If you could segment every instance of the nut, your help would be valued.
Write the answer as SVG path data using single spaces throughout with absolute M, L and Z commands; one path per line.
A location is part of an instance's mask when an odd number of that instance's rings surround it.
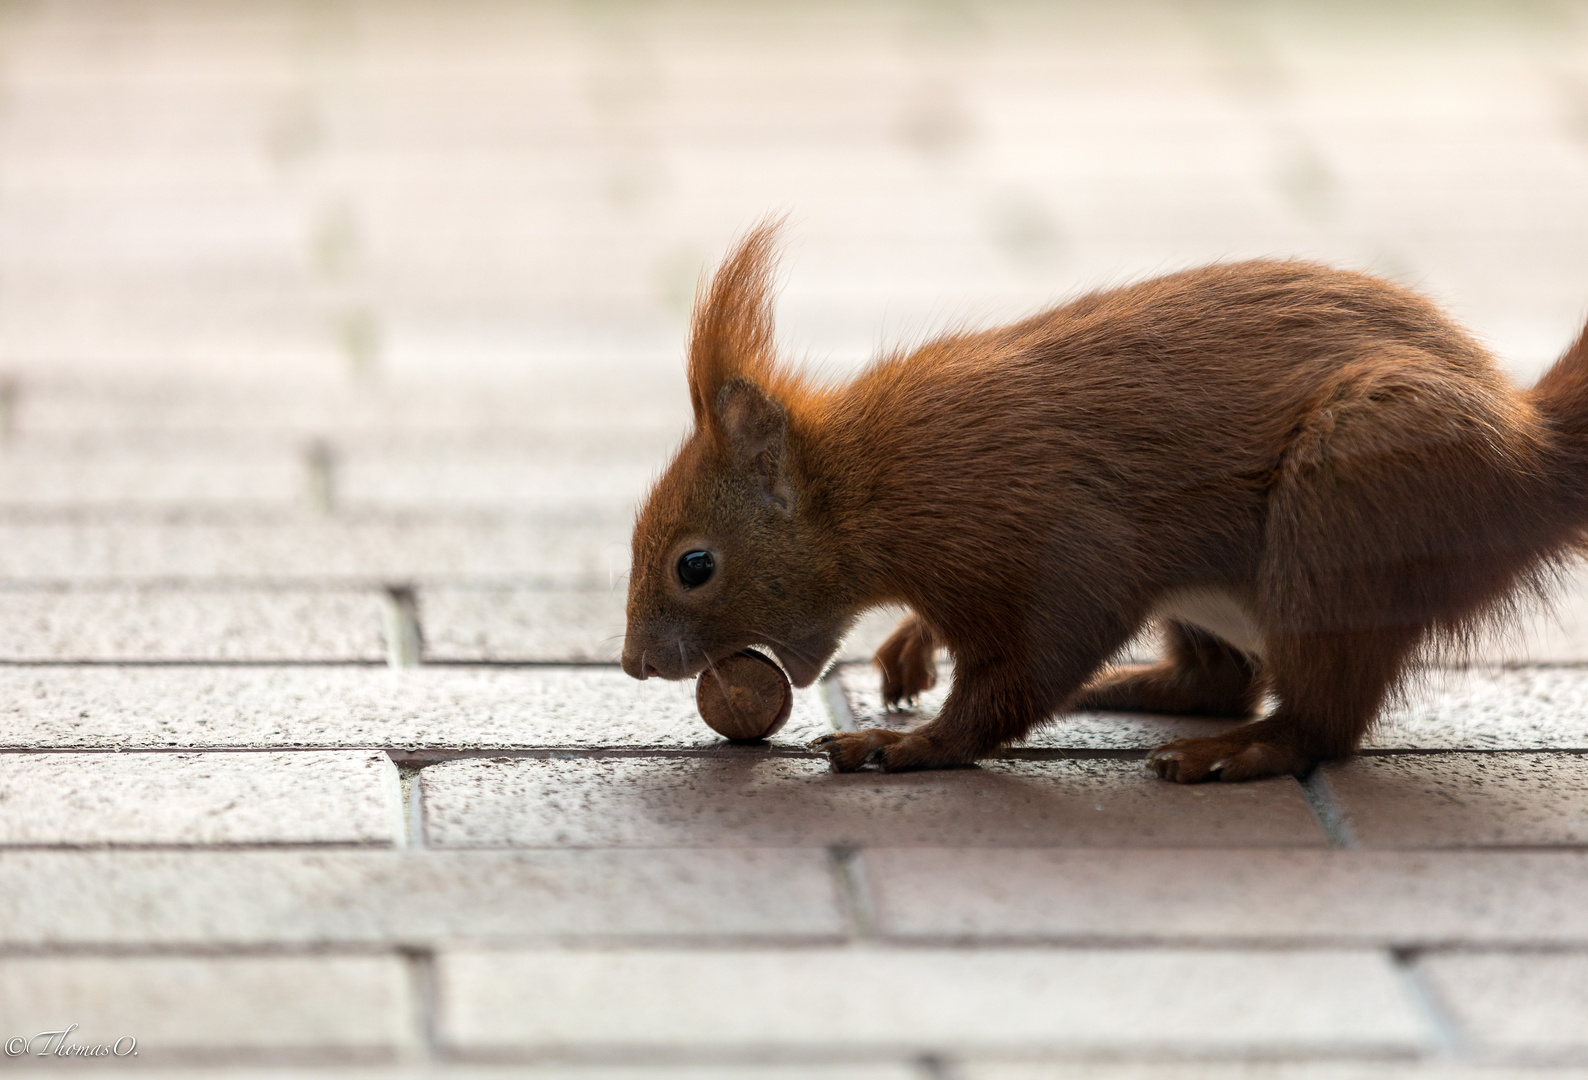
M 702 717 L 711 728 L 730 740 L 743 741 L 765 739 L 782 728 L 791 714 L 793 695 L 789 681 L 779 666 L 758 652 L 743 651 L 717 663 L 698 676 L 696 693 L 697 707 Z

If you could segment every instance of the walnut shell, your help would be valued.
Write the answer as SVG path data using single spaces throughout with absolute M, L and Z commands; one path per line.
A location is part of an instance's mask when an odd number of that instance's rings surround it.
M 759 653 L 746 650 L 719 662 L 698 676 L 696 693 L 697 707 L 702 717 L 711 728 L 730 740 L 743 741 L 765 739 L 783 727 L 792 712 L 793 694 L 789 681 L 779 666 Z

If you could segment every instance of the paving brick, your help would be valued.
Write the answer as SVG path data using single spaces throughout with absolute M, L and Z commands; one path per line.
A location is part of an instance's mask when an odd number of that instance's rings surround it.
M 545 508 L 593 506 L 631 515 L 655 476 L 659 474 L 683 432 L 668 431 L 664 440 L 652 439 L 640 443 L 619 428 L 608 433 L 558 432 L 554 437 L 532 441 L 521 439 L 507 445 L 449 444 L 435 440 L 409 440 L 403 447 L 364 447 L 354 444 L 339 455 L 337 465 L 338 498 L 351 507 L 490 507 L 519 506 Z
M 301 1052 L 387 1056 L 417 1043 L 411 985 L 404 963 L 396 957 L 56 957 L 8 957 L 0 961 L 0 1015 L 5 1017 L 7 1038 L 79 1025 L 67 1042 L 79 1045 L 112 1044 L 122 1036 L 135 1037 L 138 1062 L 151 1063 L 219 1053 L 265 1055 Z
M 1439 754 L 1364 756 L 1324 767 L 1324 778 L 1355 841 L 1367 847 L 1395 848 L 1569 845 L 1588 844 L 1588 821 L 1580 810 L 1588 793 L 1588 755 L 1542 753 L 1443 753 Z
M 126 587 L 120 586 L 0 590 L 0 659 L 7 661 L 377 661 L 386 657 L 382 629 L 384 596 L 374 589 L 322 588 L 318 589 Z
M 615 356 L 580 353 L 576 362 L 545 362 L 479 383 L 455 378 L 356 386 L 332 382 L 309 394 L 292 385 L 227 377 L 179 380 L 151 378 L 132 371 L 100 372 L 88 380 L 50 371 L 19 380 L 13 427 L 21 439 L 43 446 L 157 438 L 298 440 L 320 437 L 359 453 L 443 439 L 467 443 L 550 444 L 583 456 L 610 454 L 613 443 L 634 455 L 663 457 L 690 424 L 690 409 L 677 342 L 661 353 Z M 615 432 L 614 417 L 623 418 Z
M 1407 947 L 1455 943 L 1580 944 L 1588 940 L 1588 914 L 1577 900 L 1588 886 L 1588 857 L 1580 852 L 1398 852 L 1326 851 L 947 849 L 867 848 L 860 857 L 879 933 L 909 937 L 967 939 L 1350 943 Z
M 631 517 L 615 511 L 604 517 L 480 513 L 437 516 L 370 513 L 344 516 L 206 514 L 174 512 L 131 517 L 88 514 L 0 518 L 0 578 L 23 582 L 135 582 L 176 579 L 268 579 L 271 583 L 372 581 L 377 583 L 470 576 L 493 576 L 585 583 L 605 587 L 628 569 Z
M 226 448 L 119 446 L 94 449 L 13 446 L 0 453 L 0 509 L 98 506 L 199 505 L 290 506 L 304 498 L 303 465 L 291 448 L 226 453 Z
M 449 942 L 696 937 L 834 938 L 846 930 L 827 853 L 820 850 L 689 850 L 489 852 L 414 850 L 390 851 L 0 851 L 0 945 L 11 947 L 232 947 L 387 944 L 419 947 Z
M 1364 742 L 1365 747 L 1381 749 L 1470 749 L 1475 750 L 1588 749 L 1588 667 L 1528 667 L 1513 669 L 1476 668 L 1468 671 L 1429 671 L 1419 684 L 1412 687 L 1410 705 L 1390 708 Z
M 694 1061 L 687 1064 L 663 1063 L 624 1065 L 537 1063 L 528 1066 L 474 1063 L 405 1065 L 307 1066 L 300 1064 L 273 1066 L 226 1065 L 226 1074 L 242 1080 L 346 1080 L 350 1076 L 365 1080 L 509 1080 L 514 1077 L 528 1077 L 532 1080 L 929 1080 L 930 1074 L 913 1064 L 883 1062 L 869 1063 L 826 1064 L 808 1061 L 797 1064 L 757 1063 L 724 1064 Z M 140 1068 L 147 1080 L 189 1080 L 194 1070 L 187 1066 Z M 7 1074 L 34 1080 L 62 1066 L 49 1061 L 32 1068 L 13 1063 Z M 1530 1080 L 1558 1080 L 1552 1074 Z M 1492 1077 L 1488 1080 L 1512 1080 L 1508 1077 Z
M 10 512 L 92 508 L 130 510 L 166 507 L 288 510 L 314 505 L 309 465 L 311 448 L 320 453 L 331 472 L 332 494 L 338 510 L 497 510 L 628 515 L 670 456 L 686 427 L 644 425 L 598 428 L 561 424 L 482 432 L 347 430 L 328 415 L 319 431 L 259 430 L 258 420 L 228 415 L 217 406 L 209 418 L 215 430 L 159 430 L 113 434 L 78 432 L 30 433 L 15 421 L 20 432 L 0 454 L 0 509 Z
M 478 669 L 433 667 L 399 671 L 365 667 L 0 667 L 0 748 L 173 748 L 378 747 L 410 749 L 722 748 L 726 744 L 697 716 L 693 682 L 634 681 L 615 668 Z M 796 691 L 794 711 L 786 727 L 771 740 L 773 747 L 796 747 L 831 729 L 818 690 Z
M 633 67 L 593 44 L 592 79 L 614 105 L 592 110 L 565 73 L 504 92 L 499 69 L 567 71 L 514 42 L 586 41 L 568 27 L 505 34 L 438 20 L 426 38 L 458 50 L 424 77 L 386 58 L 396 51 L 391 15 L 358 32 L 358 84 L 380 92 L 305 91 L 308 117 L 330 108 L 337 119 L 278 165 L 289 176 L 328 159 L 356 198 L 361 241 L 380 254 L 352 265 L 406 263 L 439 294 L 461 279 L 529 293 L 537 283 L 584 294 L 658 272 L 645 247 L 682 244 L 686 291 L 699 243 L 765 204 L 768 192 L 799 192 L 832 234 L 827 260 L 861 249 L 898 279 L 939 281 L 940 297 L 964 294 L 941 284 L 955 260 L 923 258 L 897 240 L 923 232 L 961 231 L 980 290 L 1003 295 L 1118 272 L 1108 253 L 1126 245 L 1131 270 L 1225 252 L 1303 250 L 1362 263 L 1391 248 L 1417 266 L 1456 240 L 1455 263 L 1514 270 L 1515 291 L 1569 291 L 1583 279 L 1569 267 L 1560 283 L 1509 249 L 1547 245 L 1557 232 L 1574 241 L 1582 166 L 1565 125 L 1539 116 L 1549 78 L 1511 64 L 1527 35 L 1510 22 L 1481 48 L 1443 22 L 1414 59 L 1377 41 L 1368 62 L 1349 67 L 1318 44 L 1317 24 L 1263 22 L 1276 56 L 1256 61 L 1232 42 L 1253 31 L 1238 17 L 1212 31 L 1214 71 L 1182 27 L 1101 41 L 1120 30 L 1001 8 L 979 12 L 973 36 L 920 28 L 920 45 L 898 52 L 896 20 L 868 8 L 852 16 L 788 14 L 703 35 L 692 5 L 633 32 L 661 58 L 643 101 L 624 98 Z M 189 93 L 208 107 L 183 103 L 146 71 L 94 72 L 86 34 L 28 38 L 37 51 L 6 129 L 13 158 L 75 177 L 75 185 L 34 183 L 71 209 L 27 230 L 44 206 L 10 193 L 13 233 L 34 238 L 32 258 L 78 270 L 126 251 L 209 270 L 260 250 L 279 256 L 302 241 L 302 230 L 285 227 L 280 185 L 261 182 L 258 133 L 276 130 L 274 98 Z M 234 233 L 193 212 L 147 213 L 173 162 L 245 169 L 255 191 L 247 217 L 271 223 Z M 624 205 L 622 229 L 599 230 L 600 213 L 570 214 L 622 184 L 623 164 L 652 180 L 669 161 L 693 182 L 648 184 Z M 95 324 L 107 350 L 136 310 L 106 317 L 115 289 L 82 320 L 37 318 L 39 335 L 76 344 L 81 323 Z M 235 321 L 262 337 L 236 301 L 221 314 L 194 302 L 164 319 L 194 337 Z M 454 343 L 503 333 L 457 315 L 429 335 L 436 369 Z M 1311 206 L 1288 175 L 1293 140 L 1323 156 L 1310 172 L 1323 194 Z M 1009 226 L 1009 202 L 1055 203 L 1033 260 L 1029 227 Z M 452 198 L 415 198 L 412 176 L 452 175 Z M 86 187 L 117 192 L 122 212 L 88 217 Z M 811 39 L 840 44 L 841 57 L 815 62 L 793 50 Z M 491 78 L 458 62 L 489 43 L 497 57 Z M 1283 138 L 1250 123 L 1251 102 L 1282 123 Z M 524 116 L 503 117 L 502 99 L 543 103 Z M 1131 4 L 1136 27 L 1176 22 Z M 1470 105 L 1467 129 L 1451 130 L 1452 101 Z M 668 62 L 681 33 L 690 34 L 689 63 Z M 269 70 L 296 70 L 285 46 L 272 53 Z M 1497 176 L 1493 159 L 1525 163 L 1515 178 Z M 935 72 L 949 62 L 973 94 Z M 414 258 L 415 236 L 428 240 L 429 263 Z M 989 173 L 959 167 L 970 160 L 1001 163 Z M 565 190 L 543 187 L 545 174 L 560 173 Z M 503 227 L 538 211 L 533 229 Z M 539 184 L 521 180 L 530 153 Z M 1032 146 L 1066 146 L 1068 154 L 1033 152 Z M 644 129 L 642 144 L 613 133 Z M 454 73 L 441 95 L 437 71 Z M 1065 194 L 1036 201 L 1027 190 Z
M 313 843 L 390 844 L 402 838 L 401 813 L 396 768 L 385 754 L 372 752 L 313 751 L 277 753 L 0 753 L 0 803 L 11 808 L 0 820 L 0 845 L 67 845 Z
M 1588 1049 L 1588 1029 L 1582 1022 L 1588 1014 L 1588 952 L 1553 953 L 1455 952 L 1426 955 L 1416 965 L 1437 999 L 1453 1017 L 1463 1038 L 1480 1046 L 1543 1058 L 1569 1053 L 1576 1058 Z
M 618 661 L 625 631 L 626 590 L 620 581 L 611 588 L 501 587 L 425 587 L 418 593 L 427 659 L 438 661 Z
M 1224 1060 L 1209 1062 L 1047 1062 L 972 1061 L 958 1063 L 958 1075 L 967 1080 L 1584 1080 L 1588 1069 L 1523 1066 L 1513 1067 L 1451 1061 L 1450 1057 L 1436 1055 L 1422 1061 L 1254 1061 Z
M 436 846 L 600 847 L 605 846 L 1011 845 L 1072 846 L 1321 846 L 1325 840 L 1293 781 L 1282 780 L 1243 785 L 1175 786 L 1147 775 L 1140 762 L 1111 760 L 998 761 L 976 769 L 885 775 L 873 773 L 832 774 L 824 761 L 805 757 L 727 756 L 710 758 L 465 759 L 441 763 L 422 773 L 427 837 Z
M 1410 1051 L 1427 1044 L 1427 1035 L 1387 957 L 1371 952 L 1242 952 L 1203 950 L 851 950 L 445 952 L 437 958 L 438 1030 L 443 1042 L 460 1050 L 702 1049 L 860 1051 L 990 1051 L 1014 1056 L 1049 1049 L 1101 1053 L 1170 1051 Z M 1165 989 L 1192 985 L 1199 990 L 1189 996 Z

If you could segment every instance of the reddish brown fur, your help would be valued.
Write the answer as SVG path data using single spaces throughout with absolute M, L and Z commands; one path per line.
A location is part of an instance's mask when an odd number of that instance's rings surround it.
M 1349 755 L 1420 651 L 1465 639 L 1576 552 L 1588 517 L 1588 331 L 1532 391 L 1517 391 L 1480 346 L 1423 298 L 1381 280 L 1308 263 L 1263 261 L 1209 266 L 1086 296 L 1005 328 L 944 336 L 911 352 L 884 357 L 846 386 L 819 386 L 778 366 L 767 291 L 774 229 L 762 226 L 731 255 L 696 308 L 688 368 L 697 425 L 643 507 L 635 528 L 624 669 L 681 679 L 752 643 L 772 646 L 800 686 L 813 682 L 859 611 L 898 602 L 915 611 L 877 655 L 888 699 L 896 702 L 931 684 L 933 647 L 946 645 L 955 659 L 954 687 L 938 717 L 915 730 L 841 733 L 819 740 L 837 769 L 942 767 L 976 760 L 1068 707 L 1252 716 L 1267 692 L 1278 704 L 1266 719 L 1160 749 L 1151 759 L 1161 775 L 1183 781 L 1306 772 L 1319 760 Z M 1260 632 L 1261 659 L 1190 623 L 1169 624 L 1169 659 L 1150 667 L 1099 672 L 1171 591 L 1190 587 L 1233 598 Z M 679 554 L 698 547 L 715 553 L 718 572 L 698 589 L 684 589 L 675 572 Z

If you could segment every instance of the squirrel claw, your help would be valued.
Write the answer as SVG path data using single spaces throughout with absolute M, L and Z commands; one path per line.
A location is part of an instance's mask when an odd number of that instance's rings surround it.
M 946 753 L 930 739 L 917 733 L 877 729 L 867 729 L 855 732 L 841 732 L 823 736 L 813 742 L 812 747 L 827 752 L 832 770 L 836 772 L 852 772 L 870 768 L 882 772 L 896 772 L 919 769 L 959 767 L 970 763 L 970 757 Z
M 836 772 L 850 772 L 857 771 L 869 765 L 877 765 L 883 760 L 887 746 L 901 738 L 900 733 L 879 729 L 867 729 L 859 732 L 838 732 L 824 735 L 812 741 L 809 747 L 827 753 L 832 770 Z

